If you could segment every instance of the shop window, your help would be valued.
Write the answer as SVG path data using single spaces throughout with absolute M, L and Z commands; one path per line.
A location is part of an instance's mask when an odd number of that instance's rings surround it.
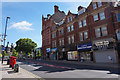
M 94 17 L 94 21 L 98 21 L 98 14 L 95 14 Z
M 74 26 L 72 24 L 71 26 L 71 31 L 73 31 L 74 30 Z
M 100 1 L 98 2 L 96 3 L 98 3 L 98 7 L 101 7 L 102 6 L 102 2 Z
M 70 32 L 70 27 L 67 27 L 68 32 Z
M 79 21 L 79 28 L 83 27 L 82 26 L 82 21 Z
M 72 43 L 74 43 L 74 35 L 71 36 L 72 40 Z
M 83 22 L 83 26 L 86 26 L 86 19 L 84 19 Z
M 83 33 L 80 33 L 80 41 L 83 41 Z
M 96 3 L 93 4 L 93 9 L 96 9 L 97 7 Z
M 88 32 L 86 32 L 88 31 L 84 32 L 84 40 L 88 39 Z
M 118 13 L 116 14 L 117 18 L 117 21 L 120 22 L 120 13 Z
M 102 36 L 107 36 L 108 32 L 107 34 L 107 27 L 103 27 L 101 28 L 102 30 Z
M 100 15 L 100 20 L 101 20 L 105 19 L 105 15 L 104 12 L 101 12 Z
M 96 28 L 95 31 L 96 38 L 97 37 L 101 37 L 100 28 Z

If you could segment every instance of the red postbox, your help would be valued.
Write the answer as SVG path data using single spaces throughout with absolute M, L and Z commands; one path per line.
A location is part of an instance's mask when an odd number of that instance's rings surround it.
M 12 64 L 12 68 L 13 70 L 15 63 L 16 65 L 16 57 L 13 57 Z
M 12 59 L 13 61 L 13 56 L 10 56 L 10 67 L 12 67 L 12 61 L 13 63 Z

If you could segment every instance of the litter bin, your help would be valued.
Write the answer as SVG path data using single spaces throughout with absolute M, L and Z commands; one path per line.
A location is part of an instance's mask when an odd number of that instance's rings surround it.
M 14 72 L 19 72 L 19 66 L 20 65 L 16 64 L 14 66 Z

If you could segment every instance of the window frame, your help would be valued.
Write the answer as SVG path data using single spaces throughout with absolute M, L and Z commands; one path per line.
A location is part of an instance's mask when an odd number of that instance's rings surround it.
M 98 14 L 100 15 L 100 20 L 104 20 L 105 19 L 105 12 L 103 11 Z M 102 14 L 102 13 L 104 13 Z M 104 15 L 103 14 L 104 14 Z

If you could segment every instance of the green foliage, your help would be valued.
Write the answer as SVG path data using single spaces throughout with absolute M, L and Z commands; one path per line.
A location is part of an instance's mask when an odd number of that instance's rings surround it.
M 18 57 L 18 51 L 17 53 L 15 49 L 13 49 L 13 52 L 11 56 Z
M 28 38 L 24 38 L 22 39 L 23 38 L 19 39 L 16 43 L 17 46 L 15 48 L 17 52 L 21 52 L 21 51 L 25 53 L 31 53 L 33 51 L 36 46 L 37 48 L 37 44 L 30 39 Z
M 8 56 L 10 55 L 5 52 L 7 51 L 4 51 L 4 56 Z
M 37 52 L 37 56 L 36 54 L 37 57 L 41 57 L 41 54 L 39 49 Z

